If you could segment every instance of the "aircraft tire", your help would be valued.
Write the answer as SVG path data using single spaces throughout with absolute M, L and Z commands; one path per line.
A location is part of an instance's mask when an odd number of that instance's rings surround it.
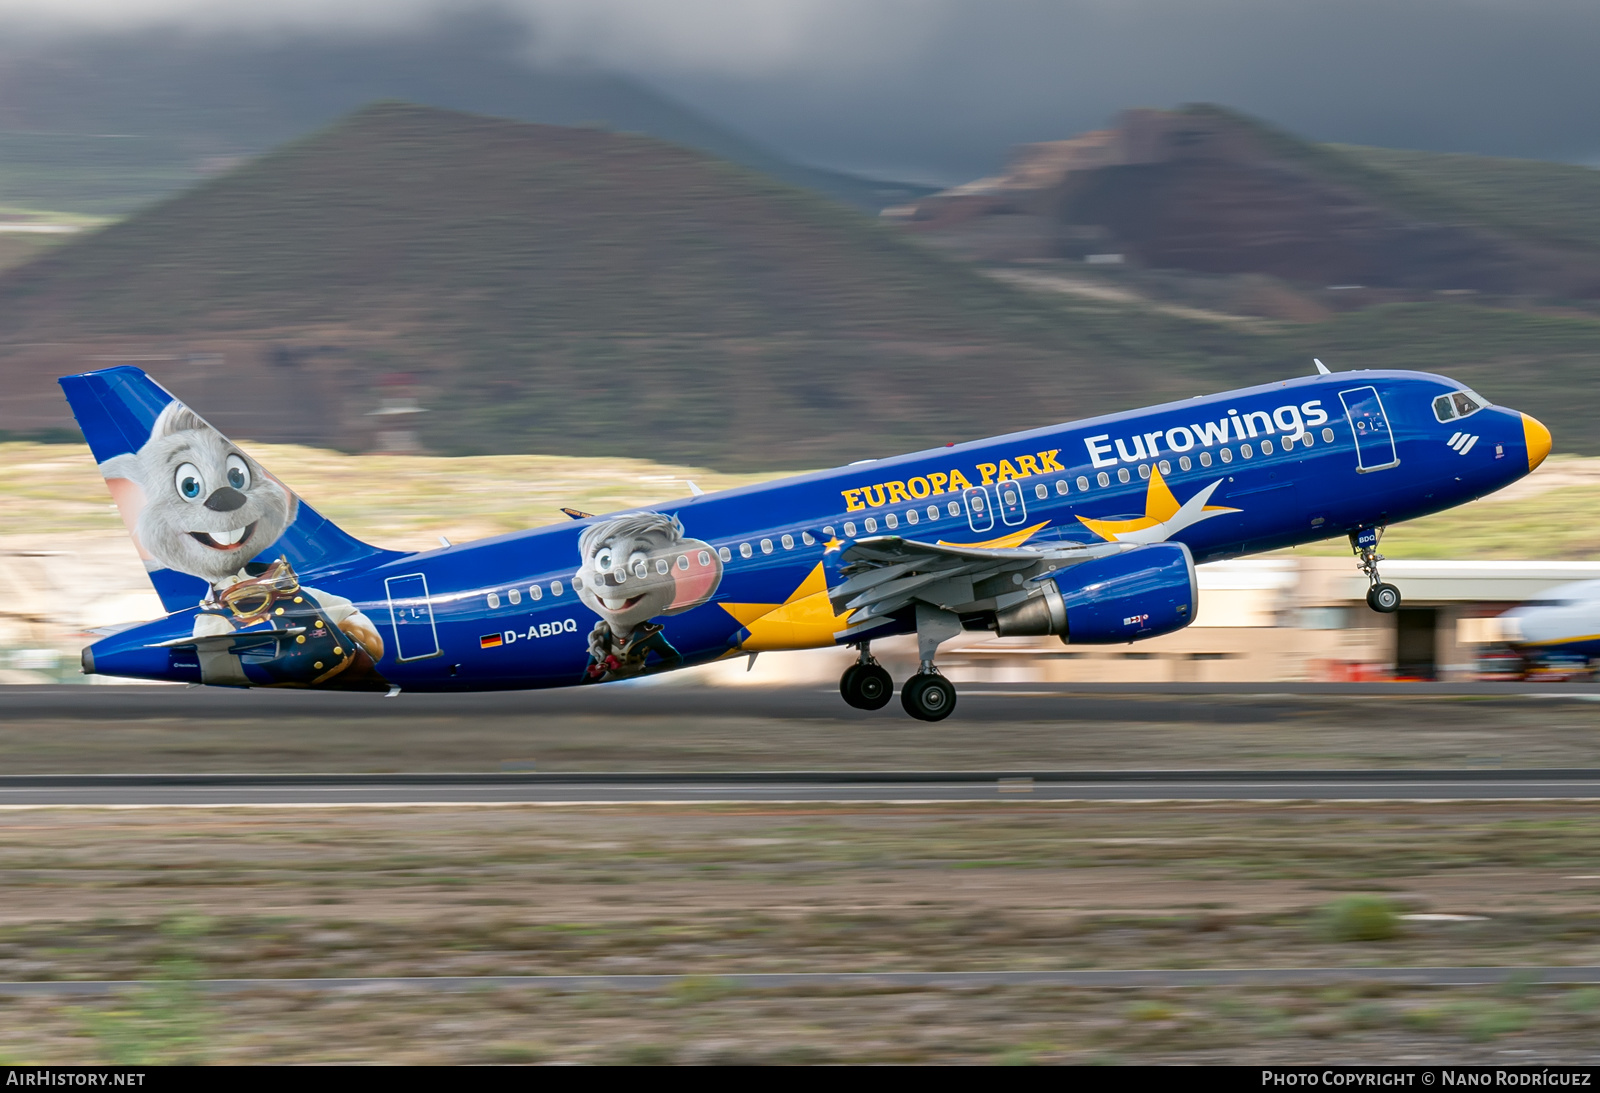
M 887 671 L 877 664 L 855 664 L 842 675 L 840 686 L 842 697 L 852 707 L 865 710 L 878 710 L 887 705 L 893 696 L 894 686 L 892 678 Z
M 1381 583 L 1372 587 L 1367 594 L 1367 602 L 1374 611 L 1387 614 L 1397 611 L 1401 605 L 1402 599 L 1400 591 L 1395 586 L 1385 583 Z
M 911 717 L 930 722 L 940 721 L 949 716 L 956 706 L 956 690 L 943 676 L 930 673 L 919 673 L 906 682 L 901 693 L 902 706 Z

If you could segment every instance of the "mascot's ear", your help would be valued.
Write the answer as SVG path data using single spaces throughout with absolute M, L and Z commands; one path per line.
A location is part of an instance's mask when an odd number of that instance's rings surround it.
M 662 613 L 667 614 L 678 614 L 701 605 L 710 599 L 720 583 L 722 568 L 720 560 L 715 552 L 706 544 L 693 540 L 686 540 L 678 546 L 690 550 L 691 565 L 687 571 L 673 570 L 675 593 L 673 601 Z M 710 557 L 710 565 L 699 566 L 696 546 Z
M 215 429 L 182 403 L 174 401 L 162 410 L 152 428 L 150 439 L 152 440 L 182 432 L 203 431 L 215 432 Z
M 142 467 L 138 456 L 130 453 L 125 453 L 113 457 L 99 464 L 99 469 L 106 480 L 125 479 L 143 487 L 141 471 Z

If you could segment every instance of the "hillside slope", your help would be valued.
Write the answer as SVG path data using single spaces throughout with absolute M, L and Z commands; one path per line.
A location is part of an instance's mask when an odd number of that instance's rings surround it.
M 1570 299 L 1600 299 L 1600 174 L 1580 167 L 1314 144 L 1222 107 L 1198 105 L 1175 111 L 1128 110 L 1113 129 L 1020 148 L 1005 173 L 931 196 L 902 211 L 909 228 L 972 257 L 993 261 L 1078 259 L 1090 253 L 1117 253 L 1136 266 L 1220 275 L 1265 274 L 1317 291 L 1329 285 L 1357 285 L 1409 294 L 1452 291 Z
M 169 29 L 73 34 L 40 39 L 17 33 L 0 40 L 0 203 L 97 215 L 122 215 L 215 174 L 227 164 L 308 134 L 373 101 L 401 100 L 540 123 L 639 132 L 694 148 L 875 212 L 886 204 L 927 192 L 797 165 L 636 81 L 588 68 L 534 64 L 525 25 L 490 7 L 464 11 L 413 31 L 366 36 L 175 33 Z
M 533 451 L 634 455 L 741 466 L 816 466 L 1125 406 L 1128 391 L 1177 396 L 1205 389 L 1207 369 L 1238 364 L 1223 348 L 1194 351 L 1197 373 L 1144 363 L 1158 354 L 1170 365 L 1175 326 L 1070 314 L 995 283 L 850 210 L 707 157 L 642 137 L 531 125 L 402 105 L 379 106 L 0 277 L 0 428 L 20 432 L 68 424 L 53 376 L 112 361 L 137 360 L 226 430 L 258 438 L 367 450 L 395 420 L 372 412 L 416 401 L 428 412 L 404 417 L 430 449 L 448 453 Z

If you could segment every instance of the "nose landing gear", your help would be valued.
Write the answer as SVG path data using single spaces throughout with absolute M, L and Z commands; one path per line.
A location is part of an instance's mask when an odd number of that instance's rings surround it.
M 1361 571 L 1368 577 L 1370 586 L 1365 598 L 1369 607 L 1379 613 L 1392 613 L 1398 610 L 1402 602 L 1401 592 L 1394 585 L 1383 582 L 1377 565 L 1385 558 L 1377 550 L 1384 528 L 1364 528 L 1350 534 L 1350 541 Z

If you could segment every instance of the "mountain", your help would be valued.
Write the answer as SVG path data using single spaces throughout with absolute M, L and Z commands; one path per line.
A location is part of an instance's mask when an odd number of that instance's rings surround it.
M 18 33 L 0 45 L 0 205 L 119 216 L 202 180 L 242 160 L 319 129 L 371 101 L 398 100 L 541 123 L 637 132 L 697 149 L 871 211 L 924 194 L 927 188 L 870 180 L 794 164 L 635 81 L 591 69 L 533 63 L 526 28 L 502 12 L 487 10 L 458 16 L 413 33 L 355 37 L 182 34 L 168 29 L 34 39 Z
M 1358 286 L 1369 294 L 1336 301 L 1391 302 L 1443 292 L 1574 300 L 1600 299 L 1600 172 L 1580 167 L 1464 156 L 1314 144 L 1218 106 L 1200 105 L 1174 111 L 1128 110 L 1113 129 L 1020 148 L 1004 174 L 942 192 L 898 210 L 900 220 L 923 237 L 983 262 L 1068 261 L 1113 254 L 1132 266 L 1213 275 L 1265 274 L 1319 295 Z
M 1142 363 L 1141 345 L 1158 346 L 1162 324 L 1131 331 L 1043 303 L 927 250 L 882 221 L 703 154 L 641 136 L 522 123 L 394 103 L 371 108 L 0 276 L 0 428 L 17 433 L 70 426 L 53 377 L 122 360 L 141 364 L 233 435 L 363 450 L 414 432 L 431 451 L 630 454 L 739 467 L 819 465 L 1057 420 L 1118 406 L 1126 388 L 1187 395 L 1201 379 Z

